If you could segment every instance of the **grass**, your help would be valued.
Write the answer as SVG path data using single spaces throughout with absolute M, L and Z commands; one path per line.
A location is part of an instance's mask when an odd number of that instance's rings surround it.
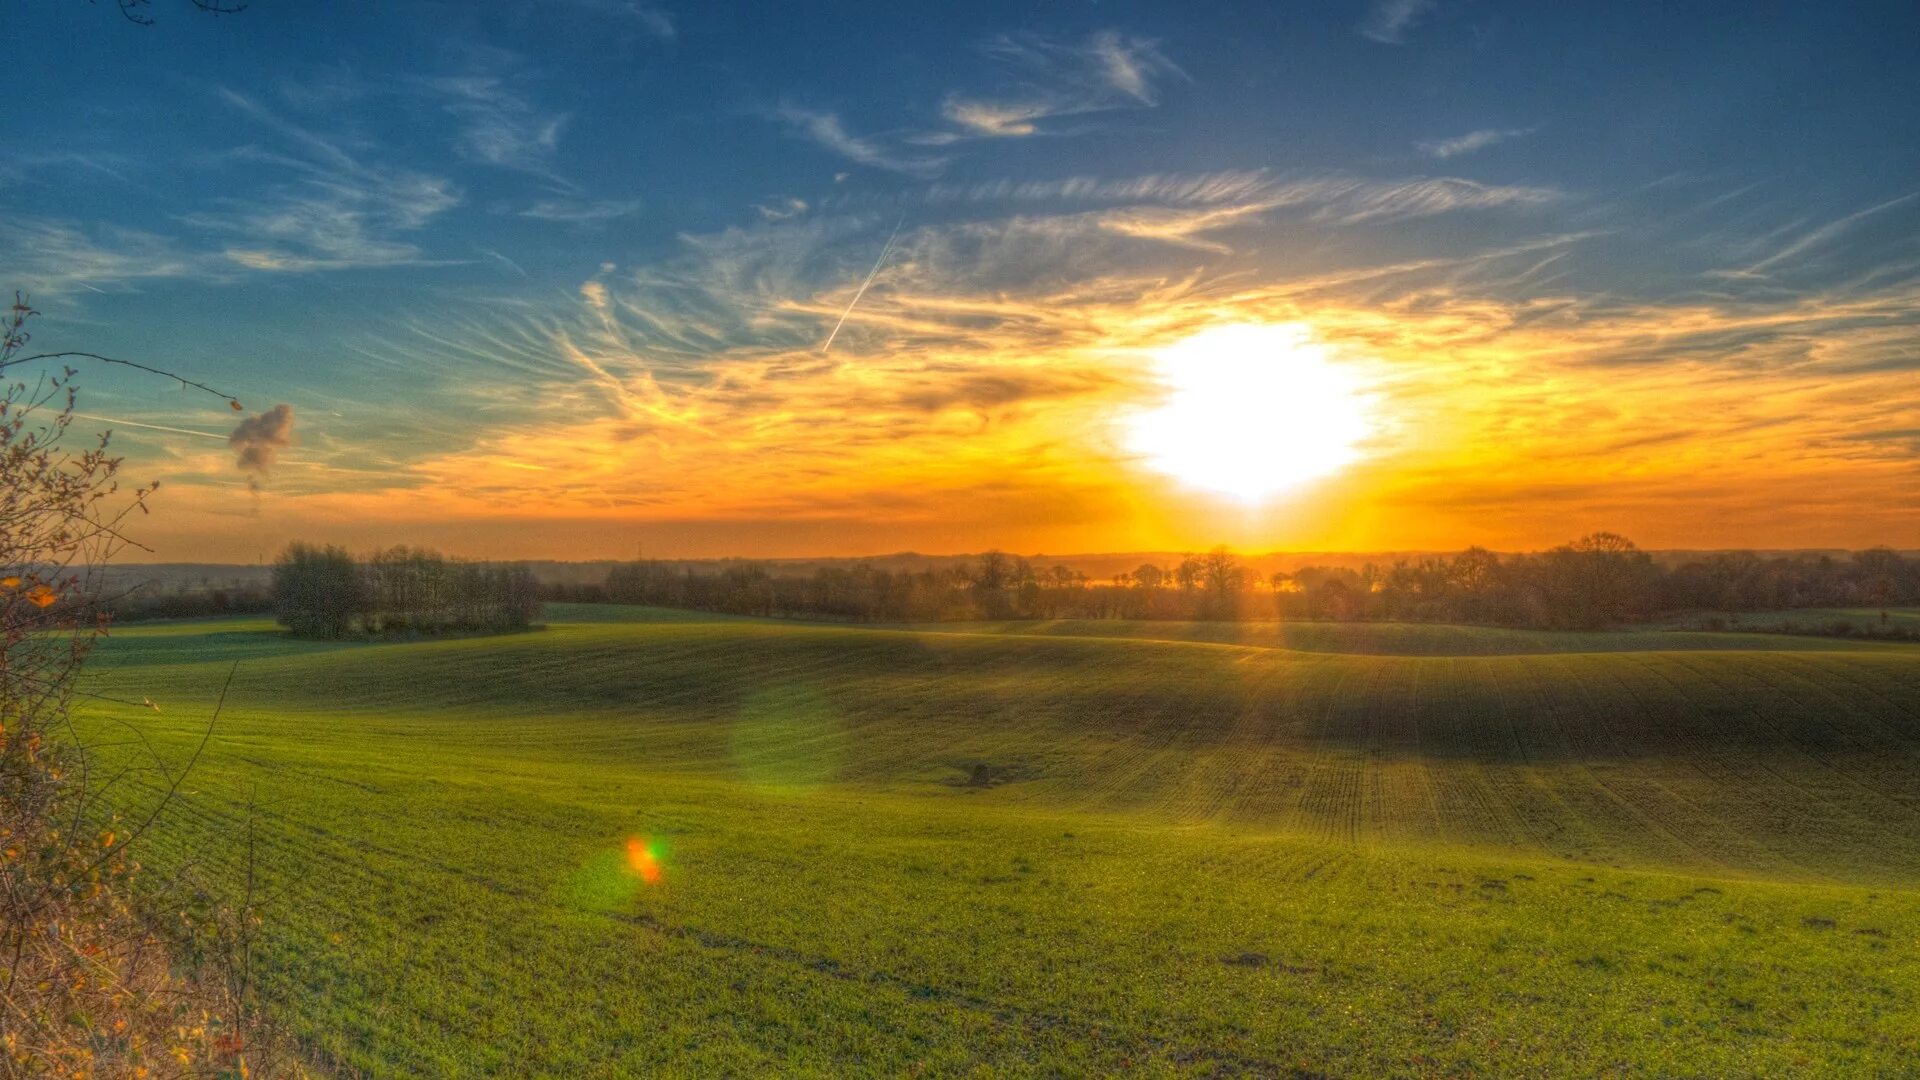
M 1920 1060 L 1920 647 L 1713 634 L 1558 635 L 1462 628 L 1333 626 L 1309 646 L 1286 632 L 1215 644 L 1214 627 L 1038 624 L 902 630 L 787 624 L 632 609 L 553 608 L 548 630 L 506 637 L 406 644 L 294 643 L 246 620 L 152 625 L 118 633 L 97 659 L 88 690 L 162 703 L 160 715 L 98 705 L 87 730 L 106 740 L 131 719 L 170 757 L 189 754 L 227 665 L 244 657 L 224 719 L 190 787 L 144 855 L 157 868 L 239 866 L 249 800 L 272 904 L 260 965 L 266 991 L 317 1055 L 354 1074 L 471 1076 L 1045 1074 L 1304 1075 L 1908 1073 Z M 665 878 L 649 885 L 627 869 L 630 837 L 658 852 Z
M 1920 633 L 1920 608 L 1811 608 L 1753 612 L 1716 612 L 1696 613 L 1676 621 L 1682 625 L 1698 625 L 1712 620 L 1731 629 L 1786 632 L 1798 629 L 1820 634 L 1830 634 L 1838 630 L 1843 633 L 1871 633 L 1890 630 Z
M 1620 652 L 1720 650 L 1760 651 L 1849 648 L 1815 635 L 1779 636 L 1757 641 L 1751 634 L 1659 628 L 1618 631 L 1549 631 L 1420 623 L 1303 621 L 1185 622 L 1100 620 L 1052 620 L 931 624 L 903 627 L 920 632 L 992 633 L 1035 636 L 1111 637 L 1256 646 L 1306 652 L 1373 655 L 1443 656 L 1529 655 L 1570 652 Z M 1793 625 L 1822 628 L 1832 620 L 1804 620 Z

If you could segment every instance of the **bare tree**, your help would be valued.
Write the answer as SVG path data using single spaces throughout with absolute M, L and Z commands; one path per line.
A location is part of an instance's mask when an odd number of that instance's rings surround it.
M 1234 554 L 1223 545 L 1213 549 L 1198 560 L 1198 580 L 1204 592 L 1199 617 L 1213 619 L 1229 619 L 1238 617 L 1241 596 L 1246 585 L 1246 571 Z
M 151 0 L 115 0 L 118 10 L 126 20 L 137 25 L 150 26 L 156 21 L 149 12 L 152 6 Z M 201 13 L 213 15 L 223 15 L 236 14 L 247 9 L 249 3 L 245 0 L 186 0 L 191 7 Z
M 1198 557 L 1188 554 L 1174 567 L 1173 578 L 1183 593 L 1192 593 L 1198 588 L 1202 577 L 1202 563 Z

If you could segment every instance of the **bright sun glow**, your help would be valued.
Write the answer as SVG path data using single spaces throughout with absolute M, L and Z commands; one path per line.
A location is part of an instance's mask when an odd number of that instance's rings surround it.
M 1126 444 L 1146 465 L 1189 485 L 1228 494 L 1252 503 L 1337 471 L 1359 458 L 1359 445 L 1373 430 L 1371 410 L 1357 373 L 1334 359 L 1299 325 L 1232 325 L 1206 330 L 1158 352 L 1158 373 L 1169 391 L 1163 405 L 1131 419 Z

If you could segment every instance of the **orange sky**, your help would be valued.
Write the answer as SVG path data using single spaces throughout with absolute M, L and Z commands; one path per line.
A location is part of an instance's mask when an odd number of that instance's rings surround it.
M 371 480 L 296 447 L 257 496 L 219 483 L 164 488 L 146 532 L 158 558 L 255 560 L 295 537 L 351 544 L 426 543 L 471 556 L 583 558 L 736 554 L 766 556 L 1003 549 L 1048 552 L 1197 549 L 1223 542 L 1248 550 L 1535 548 L 1603 527 L 1656 547 L 1912 545 L 1920 535 L 1920 487 L 1909 440 L 1861 438 L 1861 433 L 1920 430 L 1909 372 L 1862 370 L 1911 301 L 1905 296 L 1732 311 L 1712 306 L 1602 308 L 1572 296 L 1517 304 L 1431 291 L 1363 305 L 1341 299 L 1348 282 L 1294 282 L 1223 292 L 1188 282 L 1104 282 L 1060 296 L 1009 297 L 917 292 L 910 281 L 867 298 L 838 349 L 744 350 L 703 363 L 698 380 L 664 383 L 623 333 L 619 295 L 596 279 L 579 292 L 577 320 L 524 347 L 549 349 L 577 374 L 547 387 L 524 419 Z M 1285 369 L 1301 359 L 1284 345 L 1290 333 L 1364 388 L 1370 427 L 1351 464 L 1253 503 L 1205 491 L 1206 476 L 1167 476 L 1127 445 L 1128 423 L 1168 399 L 1158 359 L 1179 342 L 1216 327 L 1284 327 L 1245 361 Z M 1273 434 L 1235 408 L 1230 430 L 1205 433 L 1259 461 Z M 171 468 L 217 475 L 224 447 L 173 453 Z M 841 296 L 793 307 L 823 317 Z M 1284 397 L 1287 384 L 1262 380 L 1258 391 Z M 520 388 L 468 392 L 520 397 Z

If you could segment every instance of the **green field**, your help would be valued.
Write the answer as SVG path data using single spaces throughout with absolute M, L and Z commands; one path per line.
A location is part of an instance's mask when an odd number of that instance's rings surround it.
M 119 631 L 95 658 L 87 690 L 161 703 L 159 714 L 94 703 L 82 730 L 128 754 L 125 719 L 176 761 L 189 754 L 231 661 L 241 659 L 226 712 L 184 795 L 142 853 L 158 876 L 187 864 L 235 880 L 250 800 L 269 908 L 260 964 L 267 994 L 320 1060 L 374 1076 L 862 1075 L 1347 1075 L 1624 1074 L 1709 1076 L 1920 1073 L 1920 647 L 1744 634 L 1550 634 L 1444 627 L 1043 623 L 872 630 L 616 608 L 554 608 L 550 628 L 517 636 L 407 644 L 313 644 L 282 639 L 261 621 L 188 622 Z M 665 878 L 650 885 L 625 868 L 630 837 L 659 849 Z
M 1678 625 L 1699 625 L 1714 620 L 1729 628 L 1772 631 L 1801 629 L 1824 634 L 1836 632 L 1870 634 L 1887 630 L 1920 633 L 1920 608 L 1804 608 L 1786 610 L 1724 613 L 1720 612 L 1697 613 L 1676 621 Z
M 1672 628 L 1619 631 L 1550 631 L 1412 623 L 1292 621 L 1190 622 L 1095 620 L 1053 620 L 930 624 L 902 627 L 920 632 L 985 633 L 1040 636 L 1113 637 L 1268 647 L 1295 651 L 1371 655 L 1442 656 L 1521 655 L 1575 652 L 1846 649 L 1851 645 L 1830 639 L 1810 641 L 1786 634 L 1759 638 L 1750 633 L 1710 632 Z M 1803 620 L 1794 625 L 1818 628 L 1828 621 Z

